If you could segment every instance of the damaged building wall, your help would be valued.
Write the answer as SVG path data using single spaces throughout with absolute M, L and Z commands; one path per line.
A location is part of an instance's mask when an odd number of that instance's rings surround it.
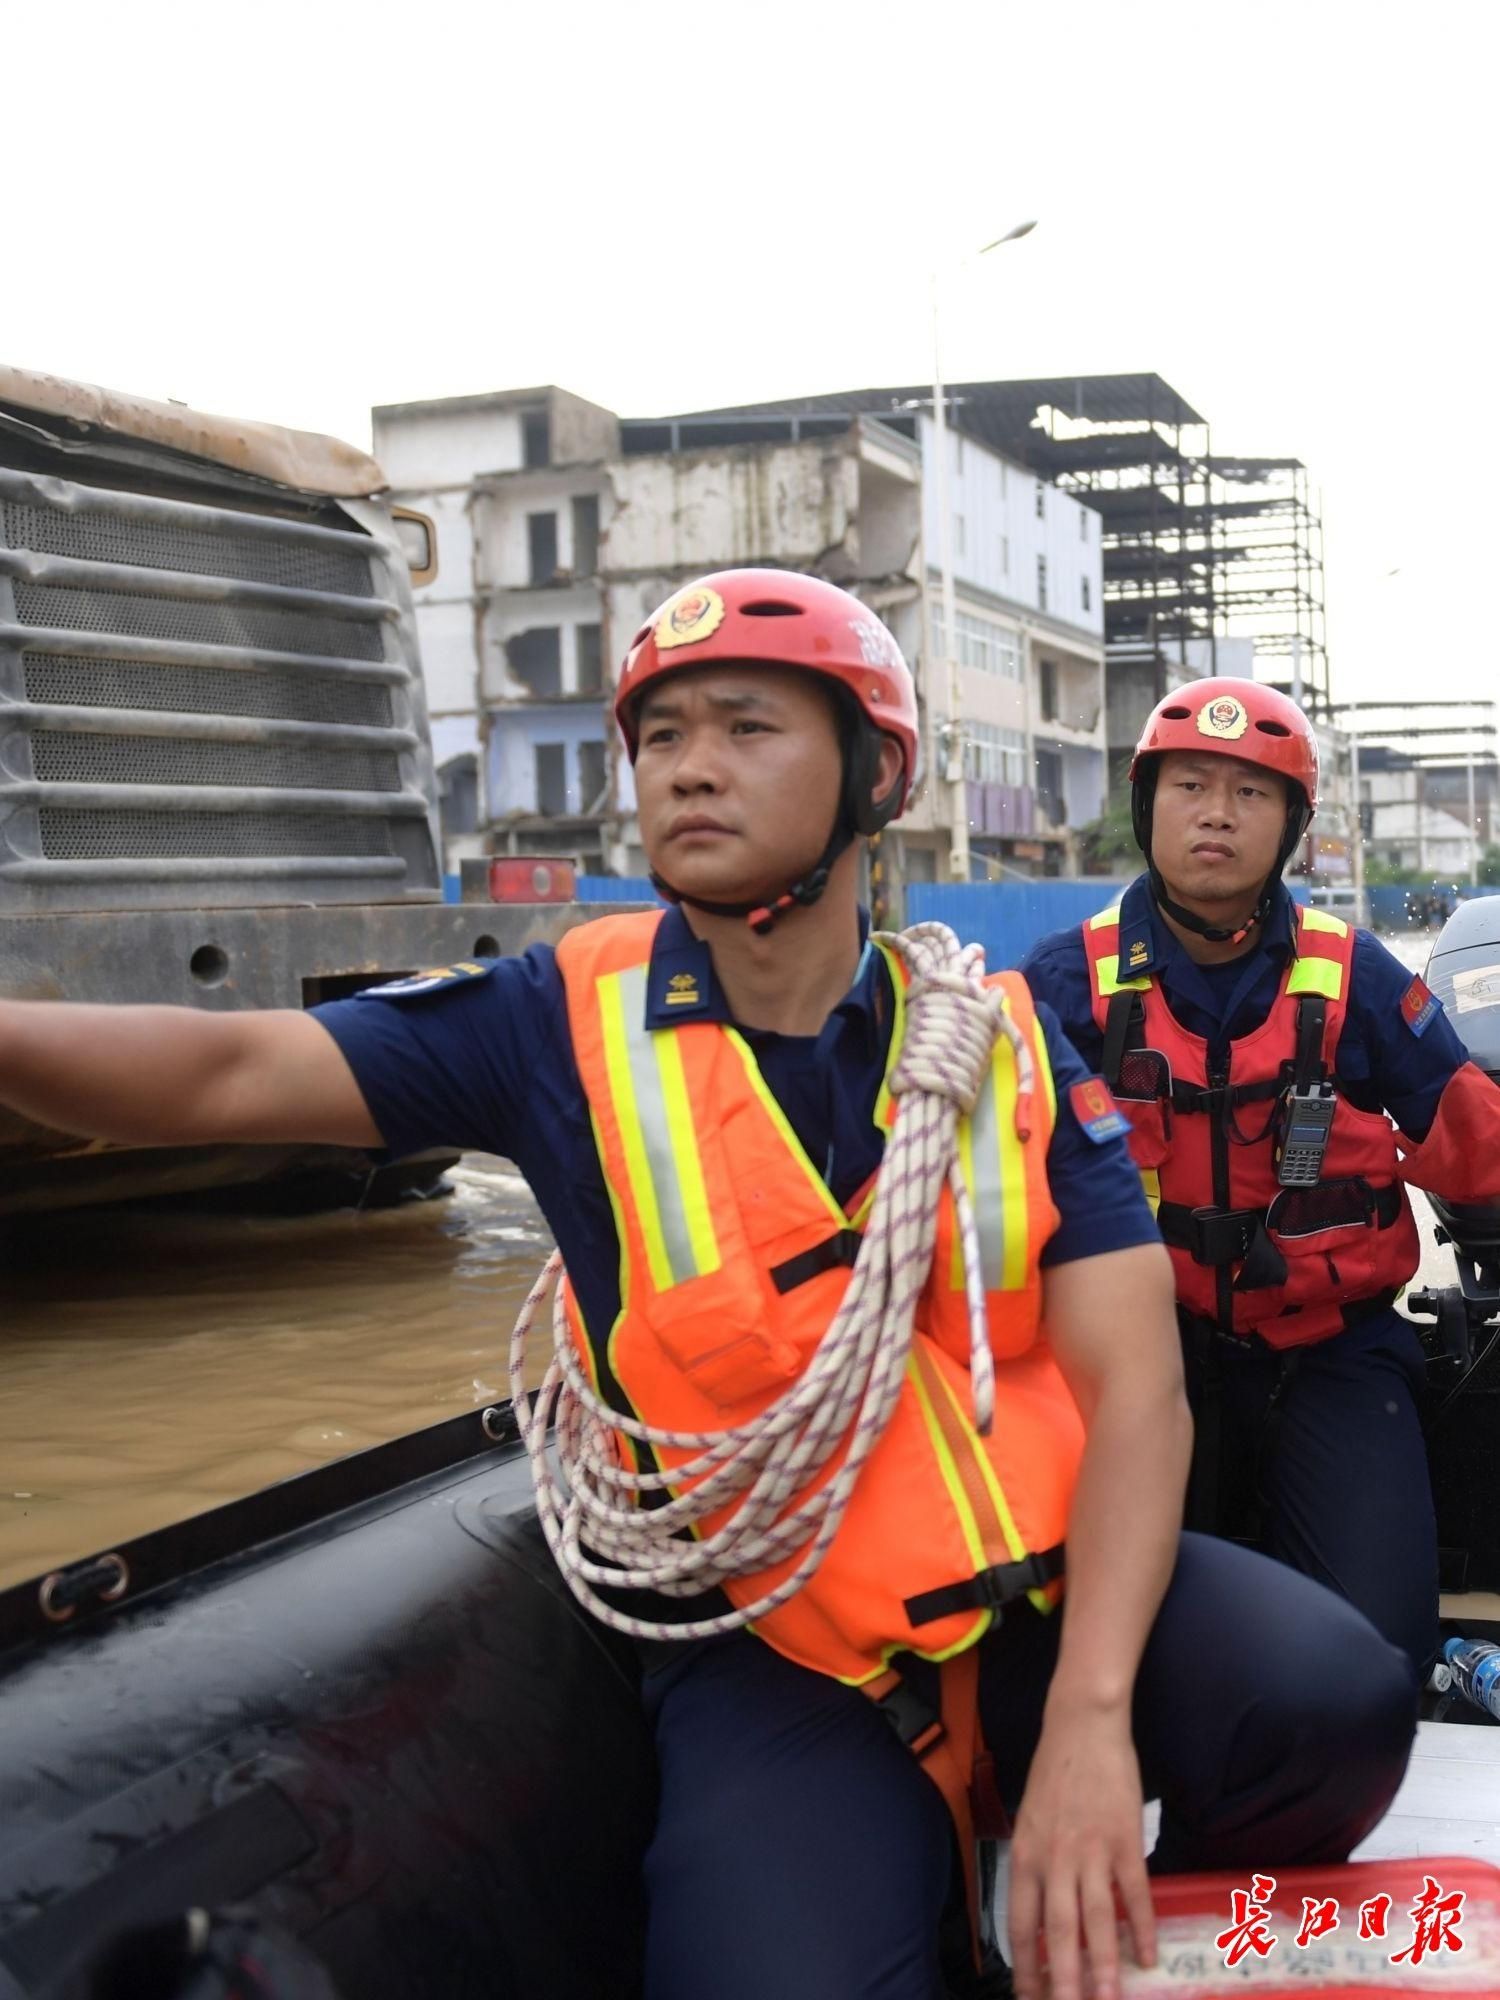
M 599 462 L 618 454 L 620 446 L 620 424 L 615 413 L 564 390 L 554 388 L 549 391 L 548 405 L 551 432 L 549 457 L 552 464 L 559 466 Z
M 652 454 L 613 461 L 607 469 L 615 505 L 606 540 L 606 567 L 615 576 L 633 572 L 688 576 L 716 568 L 764 564 L 830 573 L 830 567 L 858 574 L 859 467 L 843 439 L 774 447 L 738 446 L 675 454 Z
M 605 467 L 607 520 L 600 553 L 609 684 L 633 636 L 680 584 L 704 573 L 743 565 L 814 571 L 855 591 L 888 623 L 909 658 L 916 659 L 921 637 L 919 460 L 908 440 L 865 438 L 859 425 L 840 437 L 787 444 L 717 447 L 693 452 L 638 454 Z M 631 821 L 635 805 L 632 772 L 616 746 L 612 751 L 621 872 L 639 872 L 644 865 Z
M 591 697 L 597 704 L 613 677 L 613 661 L 606 666 L 603 657 L 603 611 L 599 586 L 593 582 L 546 592 L 494 593 L 484 601 L 479 623 L 483 662 L 481 692 L 486 706 L 538 697 Z
M 545 588 L 589 577 L 597 572 L 602 519 L 602 465 L 592 462 L 578 465 L 521 470 L 481 481 L 473 493 L 472 510 L 476 548 L 476 583 L 483 592 Z

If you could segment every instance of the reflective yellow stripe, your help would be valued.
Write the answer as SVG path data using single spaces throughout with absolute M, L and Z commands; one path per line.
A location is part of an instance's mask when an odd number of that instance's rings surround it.
M 865 1229 L 873 1207 L 879 1183 L 872 1186 L 857 1207 L 848 1217 L 848 1226 L 860 1231 Z
M 1118 925 L 1121 905 L 1117 903 L 1091 917 L 1088 921 L 1090 929 L 1101 929 Z
M 1098 957 L 1095 964 L 1100 996 L 1108 997 L 1121 990 L 1148 990 L 1151 982 L 1148 976 L 1120 979 L 1118 975 L 1119 965 L 1118 954 Z
M 1022 1290 L 1027 1282 L 1030 1222 L 1023 1144 L 1015 1127 L 1019 1078 L 1015 1053 L 1007 1037 L 1002 1035 L 995 1042 L 991 1063 L 971 1116 L 960 1120 L 957 1133 L 960 1168 L 973 1205 L 985 1291 Z M 1030 1037 L 1039 1086 L 1047 1098 L 1050 1120 L 1055 1122 L 1056 1092 L 1042 1034 Z M 950 1285 L 960 1291 L 964 1283 L 961 1246 L 956 1231 L 950 1264 Z
M 929 1392 L 927 1377 L 937 1371 L 920 1366 L 920 1347 L 915 1341 L 907 1362 L 907 1374 L 913 1388 L 928 1432 L 931 1445 L 950 1495 L 976 1573 L 989 1564 L 981 1535 L 942 1424 Z
M 1033 1016 L 1035 1025 L 1030 1038 L 1036 1073 L 1043 1083 L 1049 1114 L 1049 1127 L 1055 1126 L 1057 1103 L 1055 1082 L 1051 1068 L 1045 1035 Z M 1013 1020 L 1014 1016 L 1009 994 L 1004 1002 L 1005 1013 Z
M 905 997 L 905 982 L 900 962 L 889 948 L 877 943 L 876 949 L 884 959 L 894 1000 L 892 1030 L 888 1043 L 886 1065 L 874 1111 L 874 1122 L 881 1130 L 888 1130 L 892 1121 L 892 1103 L 889 1087 L 889 1079 L 904 1039 L 906 1002 Z
M 1286 990 L 1289 995 L 1320 994 L 1330 999 L 1339 999 L 1342 990 L 1343 966 L 1334 960 L 1308 956 L 1299 958 L 1292 970 Z
M 1015 1055 L 1008 1038 L 997 1039 L 990 1067 L 970 1120 L 960 1122 L 961 1147 L 967 1133 L 969 1143 L 963 1148 L 965 1177 L 973 1197 L 985 1291 L 1016 1290 L 1024 1287 L 1029 1234 L 1025 1174 L 1021 1143 L 1015 1128 L 1017 1084 Z
M 714 1231 L 683 1068 L 681 1050 L 677 1035 L 669 1029 L 652 1033 L 681 1205 L 696 1274 L 702 1276 L 720 1268 L 721 1259 Z
M 1319 932 L 1342 936 L 1348 935 L 1349 926 L 1346 921 L 1316 908 L 1307 906 L 1299 908 L 1299 921 L 1302 929 L 1311 932 Z
M 634 1085 L 622 995 L 622 974 L 610 974 L 598 979 L 597 991 L 610 1093 L 620 1130 L 633 1202 L 640 1223 L 654 1289 L 667 1290 L 675 1280 L 666 1245 Z
M 848 1218 L 832 1194 L 817 1168 L 810 1159 L 776 1099 L 767 1086 L 752 1051 L 737 1030 L 725 1026 L 723 1032 L 742 1061 L 750 1085 L 777 1129 L 791 1156 L 802 1169 L 809 1184 L 840 1227 L 848 1226 Z
M 1000 1267 L 991 1247 L 995 1232 L 994 1213 L 997 1201 L 984 1193 L 976 1182 L 973 1120 L 960 1117 L 956 1133 L 959 1169 L 973 1209 L 985 1291 L 994 1289 L 993 1273 Z M 955 1226 L 950 1253 L 949 1286 L 955 1292 L 964 1291 L 966 1281 L 960 1232 Z M 991 1087 L 988 1079 L 980 1096 L 989 1096 Z M 998 1226 L 1003 1234 L 1003 1217 Z
M 641 1414 L 620 1374 L 617 1339 L 628 1317 L 630 1302 L 631 1253 L 623 1200 L 609 1173 L 605 1143 L 596 1112 L 590 1106 L 590 1119 L 596 1150 L 614 1222 L 619 1253 L 618 1274 L 619 1308 L 606 1340 L 605 1350 L 611 1372 L 625 1397 L 630 1413 L 638 1418 Z M 584 1329 L 588 1371 L 596 1393 L 603 1395 L 593 1338 L 580 1302 L 574 1293 L 573 1302 L 580 1326 Z M 628 1454 L 631 1468 L 637 1471 L 657 1469 L 651 1449 L 619 1431 L 619 1441 Z
M 675 1030 L 648 1030 L 644 1024 L 647 969 L 640 967 L 600 978 L 598 988 L 607 1072 L 626 1159 L 632 1197 L 641 1225 L 653 1285 L 658 1291 L 719 1268 L 720 1260 Z
M 1153 1169 L 1143 1169 L 1139 1170 L 1142 1187 L 1154 1219 L 1158 1213 L 1161 1197 L 1159 1170 Z
M 933 1419 L 943 1438 L 948 1458 L 964 1489 L 966 1510 L 981 1541 L 984 1564 L 1020 1559 L 1028 1553 L 1003 1490 L 969 1416 L 942 1371 L 929 1358 L 918 1343 L 913 1345 L 921 1376 L 932 1397 Z M 988 1510 L 974 1506 L 977 1488 L 989 1502 Z M 964 1465 L 970 1469 L 971 1482 L 963 1482 Z M 981 1510 L 990 1518 L 981 1526 Z M 972 1474 L 978 1473 L 978 1488 L 972 1481 Z

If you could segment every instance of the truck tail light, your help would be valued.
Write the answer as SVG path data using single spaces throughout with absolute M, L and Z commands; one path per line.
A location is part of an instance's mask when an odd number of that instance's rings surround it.
M 576 871 L 573 864 L 565 861 L 519 858 L 490 858 L 488 865 L 487 895 L 491 903 L 565 903 L 576 899 Z

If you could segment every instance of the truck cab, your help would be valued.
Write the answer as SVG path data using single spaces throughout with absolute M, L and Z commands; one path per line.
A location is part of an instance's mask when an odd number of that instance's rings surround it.
M 568 912 L 445 903 L 431 749 L 410 587 L 413 562 L 426 580 L 437 561 L 430 523 L 388 505 L 382 469 L 362 451 L 334 440 L 0 367 L 0 997 L 185 1004 L 210 1009 L 305 1006 L 417 970 L 515 950 L 563 928 Z M 0 1214 L 350 1166 L 354 1156 L 313 1148 L 122 1149 L 48 1130 L 0 1109 Z

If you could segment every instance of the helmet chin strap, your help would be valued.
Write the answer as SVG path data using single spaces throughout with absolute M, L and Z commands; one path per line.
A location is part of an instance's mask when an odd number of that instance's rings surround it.
M 649 877 L 658 894 L 671 903 L 688 905 L 709 915 L 745 919 L 754 934 L 766 936 L 792 907 L 814 905 L 825 891 L 835 862 L 857 836 L 841 809 L 837 823 L 818 861 L 797 881 L 775 898 L 735 902 L 718 902 L 696 897 L 675 887 L 653 868 Z
M 1233 929 L 1214 925 L 1175 901 L 1168 892 L 1164 881 L 1153 860 L 1148 859 L 1149 880 L 1153 898 L 1159 908 L 1177 923 L 1210 942 L 1242 943 L 1268 915 L 1272 904 L 1275 876 L 1268 880 L 1254 909 L 1243 925 Z

